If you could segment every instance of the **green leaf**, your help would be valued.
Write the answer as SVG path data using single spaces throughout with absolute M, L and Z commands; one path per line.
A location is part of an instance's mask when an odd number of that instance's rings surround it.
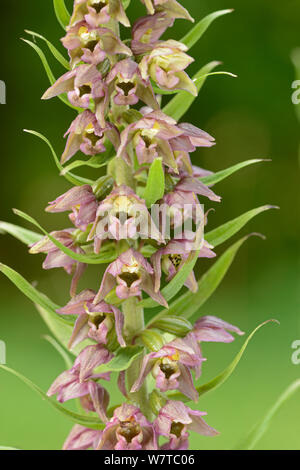
M 36 385 L 30 380 L 21 374 L 14 370 L 0 364 L 0 368 L 9 373 L 16 376 L 18 378 L 29 387 L 38 394 L 53 407 L 62 414 L 72 421 L 76 423 L 91 429 L 100 430 L 104 428 L 104 425 L 100 422 L 99 418 L 79 414 L 66 409 L 60 404 L 49 397 Z
M 214 12 L 210 14 L 198 22 L 180 41 L 181 42 L 186 45 L 189 49 L 195 45 L 200 39 L 212 23 L 218 18 L 230 13 L 234 10 L 230 9 L 225 9 L 227 10 L 222 10 Z
M 24 129 L 24 132 L 31 134 L 36 136 L 45 142 L 48 146 L 51 151 L 52 154 L 56 165 L 60 172 L 60 174 L 63 174 L 64 170 L 64 168 L 61 164 L 53 147 L 48 139 L 43 135 L 35 131 L 31 130 Z M 78 185 L 88 184 L 92 185 L 94 182 L 91 180 L 75 175 L 71 173 L 68 173 L 63 175 L 71 184 Z
M 59 354 L 63 360 L 65 364 L 67 370 L 71 369 L 73 365 L 73 363 L 70 358 L 70 357 L 63 347 L 51 336 L 49 335 L 44 335 L 43 337 L 46 341 L 50 343 Z
M 124 348 L 120 348 L 117 352 L 114 358 L 108 363 L 102 365 L 95 369 L 95 374 L 100 374 L 110 372 L 119 372 L 128 369 L 137 357 L 140 356 L 143 351 L 143 346 L 129 346 Z
M 188 258 L 181 268 L 177 273 L 173 279 L 161 290 L 162 295 L 167 301 L 171 299 L 180 291 L 194 267 L 198 259 L 199 251 L 194 251 L 190 253 Z M 140 306 L 144 308 L 152 308 L 157 307 L 157 303 L 151 298 L 147 298 L 139 303 Z
M 41 60 L 51 85 L 52 85 L 56 82 L 56 78 L 53 74 L 45 55 L 41 49 L 34 43 L 26 39 L 21 38 L 24 42 L 31 46 L 37 53 Z M 65 94 L 62 94 L 57 97 L 64 103 L 64 104 L 75 110 L 79 111 L 79 109 L 75 107 L 70 103 Z
M 99 264 L 110 263 L 116 259 L 116 254 L 115 250 L 113 251 L 104 252 L 99 255 L 85 255 L 78 253 L 76 253 L 70 249 L 66 247 L 49 233 L 34 219 L 30 216 L 20 210 L 14 209 L 14 213 L 19 216 L 26 220 L 41 230 L 44 234 L 46 236 L 51 240 L 53 244 L 71 258 L 79 262 L 87 264 Z
M 201 278 L 198 282 L 198 291 L 195 293 L 188 292 L 181 296 L 171 304 L 169 309 L 163 310 L 150 321 L 150 325 L 155 324 L 158 320 L 167 315 L 172 315 L 181 316 L 187 319 L 191 318 L 194 313 L 200 309 L 220 284 L 232 263 L 239 249 L 249 237 L 248 236 L 243 238 L 230 247 Z
M 164 196 L 165 186 L 165 178 L 164 171 L 162 163 L 162 158 L 156 158 L 151 165 L 148 176 L 147 183 L 145 190 L 144 197 L 147 207 L 149 208 Z
M 16 225 L 5 222 L 0 221 L 0 233 L 4 234 L 5 233 L 9 234 L 13 236 L 20 241 L 28 246 L 29 246 L 41 240 L 42 236 L 42 235 L 39 234 Z
M 185 91 L 181 91 L 173 98 L 169 102 L 163 109 L 163 112 L 173 118 L 178 122 L 181 118 L 188 110 L 193 103 L 196 97 Z M 220 64 L 220 62 L 214 61 L 209 63 L 200 69 L 197 74 L 193 78 L 193 80 L 196 81 L 197 90 L 200 91 L 206 80 L 206 75 L 211 72 L 214 68 Z
M 256 216 L 268 210 L 273 209 L 278 209 L 278 207 L 270 205 L 266 205 L 261 207 L 251 210 L 240 216 L 232 220 L 209 232 L 205 234 L 205 240 L 209 243 L 215 247 L 223 243 L 229 239 L 239 231 L 252 219 Z
M 53 0 L 54 8 L 56 16 L 58 20 L 58 21 L 64 30 L 66 30 L 66 27 L 69 25 L 70 21 L 70 15 L 66 7 L 65 2 L 64 0 Z
M 40 292 L 17 272 L 11 268 L 1 263 L 0 264 L 0 271 L 9 279 L 33 302 L 48 310 L 55 312 L 60 307 L 51 300 L 44 294 Z M 54 314 L 58 317 L 56 313 Z
M 11 268 L 1 263 L 0 264 L 0 271 L 30 300 L 34 303 L 38 311 L 51 332 L 62 345 L 67 349 L 68 345 L 73 329 L 73 322 L 56 313 L 56 312 L 60 307 L 51 300 L 44 294 L 40 292 L 21 275 Z M 88 344 L 92 344 L 88 341 L 85 341 L 72 350 L 72 354 L 76 355 Z
M 298 379 L 289 386 L 278 399 L 272 407 L 264 417 L 261 422 L 259 422 L 244 440 L 239 444 L 235 450 L 252 450 L 255 446 L 260 440 L 268 429 L 270 425 L 272 420 L 277 413 L 280 409 L 294 394 L 300 390 L 300 380 Z
M 71 170 L 84 166 L 92 167 L 97 169 L 107 165 L 112 159 L 115 156 L 110 154 L 105 156 L 101 155 L 96 155 L 87 160 L 77 160 L 71 163 L 67 166 L 65 166 L 61 172 L 62 177 L 63 176 L 69 173 Z
M 34 38 L 38 38 L 42 40 L 46 43 L 49 48 L 49 49 L 53 55 L 57 60 L 65 69 L 70 70 L 70 65 L 68 61 L 65 58 L 50 41 L 43 36 L 39 34 L 29 30 L 25 30 L 26 33 L 33 36 Z
M 252 159 L 240 163 L 226 169 L 205 177 L 199 178 L 203 183 L 209 186 L 216 184 L 221 181 L 225 179 L 241 169 L 250 165 L 257 163 L 269 161 L 271 161 L 267 159 Z
M 235 370 L 244 354 L 245 351 L 249 343 L 258 331 L 264 326 L 272 322 L 279 324 L 276 320 L 270 320 L 265 322 L 260 325 L 250 334 L 237 355 L 236 356 L 231 364 L 220 374 L 212 380 L 205 384 L 200 386 L 196 387 L 199 394 L 201 396 L 217 388 L 223 384 L 228 380 Z M 170 394 L 169 398 L 176 399 L 187 401 L 191 401 L 186 397 L 179 393 Z

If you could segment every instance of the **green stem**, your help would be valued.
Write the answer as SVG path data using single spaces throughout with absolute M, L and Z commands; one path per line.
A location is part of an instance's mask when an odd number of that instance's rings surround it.
M 143 308 L 138 306 L 139 300 L 135 297 L 133 297 L 128 299 L 124 302 L 122 307 L 125 318 L 124 332 L 128 343 L 131 343 L 136 335 L 142 331 L 145 327 L 144 314 Z M 142 412 L 147 418 L 151 418 L 151 410 L 150 408 L 147 381 L 145 381 L 139 391 L 134 393 L 129 393 L 129 398 L 135 405 L 139 407 Z M 129 392 L 139 375 L 143 358 L 143 355 L 131 365 L 127 372 L 127 384 Z

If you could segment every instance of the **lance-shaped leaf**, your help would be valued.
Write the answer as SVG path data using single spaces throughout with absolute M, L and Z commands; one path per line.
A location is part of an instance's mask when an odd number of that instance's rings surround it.
M 53 3 L 56 16 L 58 21 L 64 30 L 65 30 L 68 25 L 70 21 L 70 15 L 66 7 L 65 2 L 64 0 L 53 0 Z
M 41 49 L 34 43 L 26 39 L 21 38 L 23 41 L 29 45 L 36 51 L 38 55 L 41 60 L 51 85 L 52 85 L 56 82 L 56 78 L 53 74 L 45 55 Z M 66 94 L 62 94 L 57 97 L 64 103 L 64 104 L 75 110 L 80 111 L 80 110 L 72 105 L 67 98 Z
M 186 45 L 189 49 L 195 45 L 200 39 L 212 23 L 218 18 L 230 13 L 234 10 L 230 9 L 225 9 L 227 10 L 222 10 L 214 12 L 210 14 L 198 22 L 180 41 L 181 42 Z
M 14 209 L 14 213 L 19 216 L 26 220 L 41 230 L 42 233 L 49 238 L 53 244 L 71 258 L 79 262 L 87 264 L 101 264 L 110 263 L 116 259 L 117 255 L 115 249 L 111 249 L 108 251 L 98 255 L 86 255 L 77 253 L 66 247 L 49 233 L 34 219 L 30 216 L 20 210 Z
M 192 271 L 197 261 L 199 253 L 199 250 L 191 252 L 188 258 L 181 268 L 177 273 L 173 279 L 161 290 L 162 295 L 167 301 L 171 299 L 180 291 L 187 279 L 189 275 Z M 139 305 L 144 308 L 152 308 L 157 307 L 157 303 L 151 298 L 149 298 L 142 301 Z
M 163 109 L 163 112 L 173 118 L 178 122 L 181 118 L 188 110 L 193 103 L 196 97 L 185 91 L 181 91 L 173 98 L 169 102 Z M 198 72 L 193 78 L 196 82 L 196 86 L 199 93 L 206 80 L 206 76 L 216 67 L 221 63 L 217 61 L 213 61 L 201 68 Z
M 270 161 L 269 159 L 252 159 L 240 163 L 226 169 L 205 177 L 199 178 L 201 182 L 209 186 L 216 184 L 221 181 L 225 179 L 233 174 L 243 168 L 251 165 L 257 163 L 263 162 Z
M 246 350 L 248 345 L 252 339 L 261 328 L 266 325 L 273 322 L 279 324 L 276 320 L 268 320 L 257 327 L 248 337 L 244 343 L 242 347 L 232 362 L 225 370 L 216 377 L 207 383 L 203 385 L 196 387 L 200 397 L 204 394 L 214 390 L 226 382 L 231 376 L 235 370 L 244 354 Z M 183 395 L 177 392 L 169 395 L 169 398 L 182 400 L 186 402 L 190 400 Z
M 104 425 L 100 422 L 99 418 L 79 414 L 66 409 L 62 405 L 48 397 L 39 387 L 30 380 L 21 374 L 14 370 L 3 365 L 0 365 L 0 368 L 9 373 L 14 375 L 34 391 L 39 394 L 42 398 L 44 400 L 66 417 L 72 421 L 83 426 L 91 429 L 100 430 L 104 428 Z
M 34 135 L 46 143 L 50 150 L 54 159 L 56 165 L 60 172 L 60 174 L 64 176 L 66 180 L 70 182 L 72 184 L 80 186 L 81 185 L 88 184 L 92 185 L 94 183 L 93 181 L 73 174 L 69 172 L 67 173 L 64 172 L 64 168 L 61 164 L 59 159 L 53 147 L 48 139 L 43 135 L 35 131 L 31 130 L 24 129 L 24 132 Z
M 137 357 L 139 357 L 143 351 L 144 348 L 141 346 L 129 346 L 124 348 L 120 348 L 117 352 L 115 356 L 111 361 L 106 364 L 104 364 L 95 369 L 95 374 L 100 374 L 110 372 L 120 372 L 128 369 Z
M 44 294 L 40 292 L 22 276 L 17 272 L 11 268 L 1 263 L 0 264 L 0 272 L 1 272 L 16 285 L 17 288 L 34 303 L 39 305 L 42 307 L 55 313 L 56 316 L 65 322 L 65 321 L 54 312 L 60 307 L 50 299 Z
M 258 215 L 268 210 L 273 209 L 278 209 L 278 206 L 266 205 L 261 207 L 251 210 L 240 216 L 232 220 L 209 232 L 205 234 L 206 241 L 215 247 L 223 243 L 229 239 L 234 235 L 240 231 L 249 221 Z
M 67 175 L 72 170 L 83 166 L 87 166 L 89 167 L 98 169 L 102 167 L 107 165 L 114 157 L 113 153 L 109 153 L 106 155 L 101 155 L 101 154 L 93 156 L 87 160 L 77 160 L 64 167 L 61 172 L 61 176 Z
M 144 197 L 147 207 L 149 208 L 164 196 L 165 186 L 165 178 L 164 171 L 162 163 L 162 158 L 156 158 L 151 165 L 148 176 L 147 183 L 145 190 Z
M 4 234 L 5 233 L 9 234 L 28 246 L 29 246 L 41 240 L 42 236 L 42 235 L 19 226 L 12 224 L 6 222 L 0 221 L 0 233 Z
M 201 278 L 198 282 L 198 291 L 195 293 L 188 292 L 180 297 L 169 306 L 171 308 L 163 310 L 150 321 L 150 325 L 154 324 L 163 317 L 167 315 L 171 315 L 182 316 L 187 319 L 191 318 L 195 312 L 199 310 L 202 305 L 206 302 L 222 281 L 224 277 L 231 265 L 239 249 L 249 237 L 248 236 L 243 238 L 230 247 Z
M 39 34 L 29 30 L 25 30 L 26 33 L 33 36 L 33 37 L 38 38 L 44 41 L 47 45 L 49 49 L 58 62 L 65 68 L 70 71 L 70 65 L 68 61 L 65 58 L 50 41 L 43 36 Z
M 30 300 L 34 303 L 37 309 L 50 331 L 63 346 L 67 349 L 68 345 L 73 329 L 73 322 L 57 314 L 56 311 L 60 307 L 52 301 L 44 294 L 40 292 L 21 275 L 11 268 L 3 264 L 0 264 L 0 271 Z M 85 342 L 77 346 L 72 352 L 75 355 L 79 353 L 87 343 Z
M 254 427 L 246 438 L 237 446 L 235 450 L 252 450 L 260 440 L 268 429 L 274 416 L 277 414 L 280 409 L 294 394 L 300 390 L 300 379 L 298 379 L 289 386 L 283 393 L 268 412 L 260 422 Z

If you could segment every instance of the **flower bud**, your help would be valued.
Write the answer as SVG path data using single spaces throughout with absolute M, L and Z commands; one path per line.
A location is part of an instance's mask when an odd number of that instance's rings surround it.
M 140 336 L 142 341 L 147 348 L 152 351 L 156 352 L 158 351 L 164 346 L 165 342 L 161 334 L 154 330 L 144 330 L 141 334 Z
M 102 176 L 96 181 L 92 187 L 93 191 L 94 194 L 97 199 L 100 200 L 104 199 L 111 191 L 113 187 L 114 179 L 110 176 Z
M 193 328 L 191 323 L 187 320 L 183 318 L 169 315 L 170 316 L 163 317 L 153 324 L 152 326 L 161 330 L 175 335 L 181 337 L 185 337 Z
M 159 413 L 160 409 L 164 407 L 166 404 L 166 400 L 164 397 L 158 390 L 154 389 L 151 393 L 149 397 L 149 403 L 154 414 L 156 415 Z

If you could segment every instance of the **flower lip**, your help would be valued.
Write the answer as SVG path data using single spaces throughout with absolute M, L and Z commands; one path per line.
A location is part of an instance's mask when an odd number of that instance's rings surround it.
M 92 6 L 95 10 L 98 15 L 102 9 L 103 8 L 108 4 L 107 0 L 93 0 L 91 4 L 92 4 Z
M 125 438 L 128 444 L 131 443 L 134 438 L 140 435 L 141 431 L 141 427 L 136 421 L 133 417 L 127 421 L 124 421 L 120 422 L 120 424 L 118 428 L 117 433 Z
M 176 436 L 178 438 L 180 438 L 185 427 L 186 426 L 182 423 L 174 421 L 171 425 L 170 434 L 172 434 Z
M 177 371 L 178 373 L 178 367 L 176 362 L 162 362 L 160 365 L 160 369 L 164 374 L 166 378 L 166 379 L 170 379 Z

